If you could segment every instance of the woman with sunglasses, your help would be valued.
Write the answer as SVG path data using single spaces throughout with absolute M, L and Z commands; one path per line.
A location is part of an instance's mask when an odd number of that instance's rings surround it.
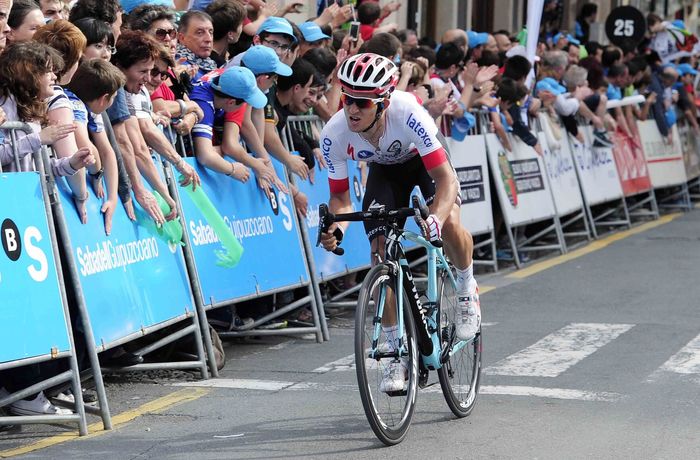
M 156 61 L 151 77 L 146 83 L 153 106 L 154 112 L 168 112 L 174 120 L 173 127 L 177 133 L 183 135 L 189 134 L 192 128 L 204 116 L 196 103 L 190 100 L 187 94 L 188 81 L 196 74 L 198 69 L 192 66 L 180 65 L 174 61 L 175 52 L 177 47 L 177 29 L 175 25 L 175 12 L 161 5 L 145 4 L 136 8 L 129 14 L 128 25 L 131 30 L 143 31 L 161 44 L 170 56 L 169 60 L 164 56 Z M 183 73 L 187 75 L 187 81 L 183 81 L 179 78 Z M 163 69 L 166 71 L 158 73 L 156 69 Z M 148 87 L 157 84 L 155 88 Z
M 330 192 L 329 209 L 331 213 L 345 213 L 353 211 L 349 190 L 347 159 L 366 161 L 370 164 L 363 209 L 379 204 L 391 209 L 408 205 L 413 187 L 419 185 L 431 213 L 422 226 L 428 240 L 444 239 L 446 251 L 457 270 L 457 298 L 462 314 L 462 322 L 457 329 L 457 336 L 463 340 L 472 339 L 479 329 L 481 319 L 477 283 L 473 276 L 472 260 L 473 238 L 460 222 L 459 181 L 437 136 L 438 129 L 433 120 L 412 95 L 396 90 L 398 67 L 389 59 L 372 53 L 362 53 L 346 59 L 337 73 L 341 83 L 343 110 L 335 114 L 322 130 L 321 141 L 323 155 L 328 165 Z M 404 388 L 405 366 L 402 362 L 391 362 L 379 388 L 384 392 L 400 391 Z M 390 351 L 394 350 L 400 337 L 394 309 L 387 308 L 382 319 L 382 327 Z M 365 229 L 371 244 L 371 253 L 383 256 L 385 239 L 382 225 L 367 222 Z M 322 245 L 329 251 L 335 249 L 339 242 L 333 234 L 336 228 L 344 231 L 348 223 L 334 223 L 322 237 Z M 372 255 L 372 264 L 378 261 Z

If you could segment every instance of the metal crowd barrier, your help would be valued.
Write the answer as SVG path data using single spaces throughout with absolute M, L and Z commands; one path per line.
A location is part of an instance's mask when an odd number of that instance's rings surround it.
M 17 145 L 17 130 L 29 134 L 34 132 L 29 125 L 17 122 L 6 122 L 0 128 L 9 133 L 16 173 L 4 173 L 0 170 L 0 187 L 6 196 L 20 197 L 20 200 L 3 200 L 2 238 L 10 264 L 0 263 L 2 280 L 3 303 L 0 309 L 2 345 L 0 349 L 0 370 L 18 372 L 18 368 L 35 365 L 67 359 L 69 369 L 16 392 L 0 398 L 0 407 L 7 406 L 19 400 L 56 386 L 68 384 L 74 395 L 82 395 L 82 391 L 71 322 L 56 235 L 45 178 L 47 174 L 40 150 L 33 153 L 34 171 L 23 172 Z M 19 416 L 0 417 L 0 425 L 32 424 L 77 423 L 81 437 L 87 434 L 85 407 L 81 397 L 76 397 L 75 413 L 67 415 Z M 19 269 L 16 264 L 26 264 L 27 268 Z

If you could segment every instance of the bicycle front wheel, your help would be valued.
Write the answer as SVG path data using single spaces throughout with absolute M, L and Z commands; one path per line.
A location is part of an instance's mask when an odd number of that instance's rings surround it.
M 402 336 L 403 351 L 390 353 L 381 325 L 382 318 L 390 308 L 396 311 L 396 294 L 397 281 L 388 265 L 382 264 L 372 268 L 365 278 L 359 294 L 355 322 L 355 357 L 356 371 L 360 395 L 367 419 L 376 436 L 386 445 L 395 445 L 403 440 L 410 426 L 416 399 L 418 375 L 418 354 L 414 324 L 407 298 L 405 293 L 398 295 L 404 295 L 403 329 L 397 333 Z M 396 365 L 396 360 L 402 361 L 405 366 L 403 390 L 398 391 L 384 392 L 379 387 L 392 362 Z
M 438 298 L 439 330 L 443 350 L 450 355 L 439 370 L 438 375 L 443 394 L 449 407 L 456 416 L 460 418 L 468 416 L 472 411 L 475 405 L 480 384 L 482 335 L 480 330 L 472 341 L 461 341 L 455 337 L 455 329 L 461 320 L 461 311 L 458 304 L 455 289 L 447 273 L 443 271 L 438 285 Z

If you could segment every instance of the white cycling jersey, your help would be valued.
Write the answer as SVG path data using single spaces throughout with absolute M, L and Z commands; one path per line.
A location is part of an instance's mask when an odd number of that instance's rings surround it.
M 322 129 L 320 146 L 325 160 L 328 166 L 330 188 L 332 193 L 340 193 L 348 189 L 347 159 L 359 160 L 387 165 L 404 163 L 417 155 L 421 156 L 426 169 L 430 170 L 446 161 L 446 155 L 442 145 L 436 137 L 438 129 L 434 121 L 428 113 L 417 101 L 413 95 L 400 91 L 394 91 L 391 96 L 390 103 L 385 112 L 385 131 L 380 139 L 378 150 L 357 133 L 353 132 L 349 129 L 344 110 L 338 111 Z

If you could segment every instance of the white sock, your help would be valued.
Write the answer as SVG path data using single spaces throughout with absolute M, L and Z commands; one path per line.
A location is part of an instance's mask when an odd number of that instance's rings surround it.
M 472 264 L 464 270 L 456 268 L 456 272 L 457 292 L 471 292 L 475 289 L 476 285 L 476 281 L 473 275 L 473 264 Z
M 382 329 L 385 335 L 387 344 L 390 352 L 394 352 L 398 346 L 398 339 L 399 341 L 398 332 L 398 325 L 391 326 L 382 326 Z

